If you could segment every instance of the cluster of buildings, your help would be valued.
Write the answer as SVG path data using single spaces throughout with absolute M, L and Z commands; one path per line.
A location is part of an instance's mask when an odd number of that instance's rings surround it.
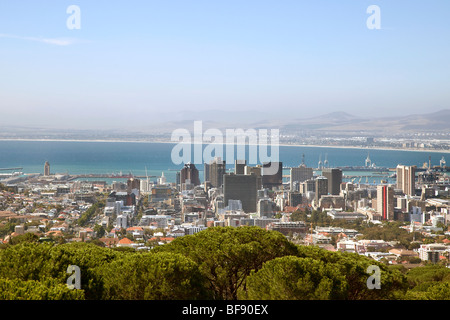
M 398 253 L 395 245 L 373 240 L 360 240 L 355 230 L 336 228 L 323 229 L 291 217 L 296 210 L 309 213 L 313 210 L 324 212 L 333 220 L 348 221 L 362 220 L 376 224 L 391 220 L 409 222 L 410 232 L 421 230 L 424 236 L 433 237 L 439 232 L 446 232 L 449 219 L 449 179 L 445 172 L 433 169 L 419 170 L 414 166 L 398 165 L 392 173 L 396 183 L 366 184 L 347 179 L 342 168 L 330 168 L 326 160 L 316 168 L 307 167 L 304 163 L 304 157 L 298 167 L 289 168 L 289 174 L 283 175 L 285 169 L 281 162 L 250 166 L 243 160 L 237 160 L 229 168 L 222 158 L 215 158 L 203 166 L 203 180 L 198 167 L 188 162 L 176 173 L 176 182 L 168 182 L 163 173 L 156 181 L 131 177 L 124 181 L 112 182 L 71 180 L 69 175 L 52 175 L 48 161 L 44 166 L 44 174 L 5 184 L 14 188 L 15 192 L 0 191 L 0 224 L 10 219 L 21 218 L 15 234 L 6 235 L 3 239 L 26 232 L 41 232 L 43 237 L 72 234 L 71 241 L 83 241 L 96 237 L 109 246 L 128 246 L 142 249 L 169 242 L 178 237 L 192 234 L 213 226 L 256 226 L 269 230 L 276 230 L 300 243 L 318 245 L 330 250 L 348 251 L 384 258 L 412 254 L 405 251 Z M 90 218 L 87 229 L 76 225 L 77 220 L 103 195 L 104 204 L 100 213 Z M 416 253 L 421 260 L 434 260 L 445 255 L 447 247 L 444 243 L 445 249 L 423 245 Z M 266 168 L 275 166 L 279 170 L 274 174 L 267 174 Z M 96 226 L 101 226 L 105 231 L 100 238 L 96 234 Z

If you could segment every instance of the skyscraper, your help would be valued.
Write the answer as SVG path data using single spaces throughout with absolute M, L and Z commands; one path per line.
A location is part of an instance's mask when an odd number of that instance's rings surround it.
M 127 180 L 127 192 L 131 193 L 133 190 L 134 189 L 140 190 L 140 179 L 135 178 L 131 178 Z
M 341 169 L 333 168 L 323 168 L 322 172 L 322 176 L 326 177 L 328 180 L 328 192 L 332 195 L 339 195 L 340 193 L 340 188 L 342 181 L 342 171 Z
M 290 169 L 290 189 L 292 192 L 293 188 L 293 183 L 296 181 L 300 183 L 312 178 L 313 176 L 313 169 L 309 168 L 304 165 L 300 165 L 299 167 L 294 167 Z
M 394 190 L 391 186 L 385 185 L 378 185 L 377 188 L 377 209 L 378 213 L 380 213 L 382 217 L 382 220 L 392 220 L 394 217 Z
M 397 179 L 397 186 L 396 184 L 397 189 L 401 189 L 406 195 L 414 196 L 415 194 L 415 176 L 416 166 L 412 166 L 398 165 L 396 169 Z
M 264 163 L 262 167 L 262 183 L 263 187 L 268 188 L 270 188 L 282 185 L 282 162 L 267 162 L 269 163 Z M 277 173 L 271 174 L 266 173 L 268 172 L 273 171 L 272 166 L 274 166 L 278 168 L 276 172 Z M 269 170 L 268 168 L 271 168 L 270 171 Z
M 46 161 L 44 165 L 44 174 L 45 176 L 49 176 L 50 174 L 50 165 L 48 161 Z
M 322 195 L 327 195 L 328 193 L 328 180 L 327 178 L 323 176 L 320 176 L 315 179 L 315 200 L 318 205 L 319 200 Z
M 246 160 L 235 160 L 235 174 L 244 174 L 245 172 Z
M 257 202 L 257 177 L 255 174 L 247 175 L 235 174 L 227 174 L 223 176 L 223 184 L 224 202 L 227 206 L 229 200 L 240 200 L 242 204 L 243 211 L 247 213 L 252 212 L 256 212 Z
M 207 175 L 209 179 L 212 188 L 220 188 L 223 184 L 223 177 L 226 172 L 226 162 L 222 160 L 221 159 L 220 157 L 216 157 L 211 161 L 209 165 L 205 165 L 205 169 L 209 170 Z
M 301 194 L 305 194 L 308 192 L 315 192 L 315 179 L 311 179 L 313 178 L 309 179 L 308 179 L 301 183 L 300 184 L 300 192 Z
M 259 165 L 258 165 L 254 167 L 248 166 L 246 165 L 244 168 L 244 173 L 245 175 L 249 175 L 253 174 L 256 175 L 257 179 L 257 188 L 258 190 L 262 189 L 262 167 Z
M 186 163 L 185 165 L 180 172 L 180 183 L 181 185 L 185 183 L 189 179 L 191 184 L 195 185 L 193 186 L 200 185 L 199 174 L 198 170 L 193 163 Z
M 208 162 L 207 164 L 205 161 L 204 166 L 204 182 L 208 181 L 209 183 L 210 181 L 209 174 L 210 170 L 210 166 Z

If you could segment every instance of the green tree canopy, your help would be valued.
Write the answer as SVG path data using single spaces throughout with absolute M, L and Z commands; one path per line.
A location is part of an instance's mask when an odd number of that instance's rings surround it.
M 13 280 L 0 278 L 0 300 L 84 300 L 84 294 L 83 290 L 70 290 L 65 284 L 57 283 L 51 280 L 41 281 L 30 280 L 26 281 L 15 279 Z
M 333 252 L 325 250 L 315 246 L 299 246 L 297 256 L 304 258 L 310 258 L 322 261 L 327 264 L 333 264 L 337 273 L 345 275 L 348 284 L 346 298 L 350 300 L 367 300 L 390 299 L 395 299 L 406 292 L 407 288 L 407 283 L 405 275 L 401 273 L 398 269 L 390 269 L 386 265 L 361 255 L 354 253 Z M 367 273 L 367 268 L 372 265 L 379 266 L 381 275 L 380 279 L 381 285 L 381 289 L 369 289 L 367 286 L 367 279 L 371 274 Z
M 345 277 L 334 264 L 327 264 L 320 260 L 315 260 L 311 258 L 302 258 L 291 256 L 276 258 L 265 263 L 261 269 L 247 277 L 247 291 L 241 291 L 238 296 L 243 299 L 272 300 L 317 300 L 340 299 L 344 299 L 347 289 L 347 283 Z
M 287 240 L 281 233 L 273 231 L 267 231 L 259 227 L 242 226 L 237 228 L 229 227 L 217 227 L 209 228 L 193 235 L 177 238 L 169 244 L 152 249 L 158 252 L 173 252 L 182 254 L 197 263 L 201 272 L 209 280 L 209 288 L 213 294 L 213 299 L 237 299 L 238 289 L 245 284 L 245 279 L 251 271 L 260 269 L 263 263 L 277 257 L 296 254 L 297 250 L 296 246 Z
M 196 264 L 191 260 L 179 254 L 164 252 L 159 253 L 138 253 L 122 257 L 103 267 L 101 272 L 104 283 L 104 299 L 108 299 L 119 300 L 123 299 L 130 300 L 163 300 L 208 299 L 208 294 L 205 284 L 206 280 L 201 274 Z

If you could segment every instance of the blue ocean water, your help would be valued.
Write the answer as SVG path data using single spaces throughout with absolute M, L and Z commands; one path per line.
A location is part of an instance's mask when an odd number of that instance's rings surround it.
M 41 141 L 0 141 L 0 168 L 22 167 L 24 173 L 43 173 L 45 161 L 49 161 L 52 173 L 84 174 L 89 173 L 130 173 L 143 177 L 146 173 L 146 168 L 149 176 L 159 177 L 163 171 L 169 182 L 175 182 L 176 171 L 181 169 L 184 164 L 174 164 L 171 157 L 172 150 L 176 144 L 172 143 L 109 142 Z M 298 166 L 301 162 L 303 153 L 306 166 L 317 167 L 318 161 L 327 159 L 330 167 L 339 166 L 364 166 L 369 151 L 372 163 L 379 167 L 387 167 L 394 168 L 398 164 L 422 166 L 431 155 L 431 165 L 438 165 L 441 158 L 449 154 L 433 152 L 385 150 L 321 147 L 279 146 L 279 155 L 284 167 Z M 203 165 L 196 165 L 200 172 L 200 178 L 203 179 Z M 223 147 L 223 158 L 226 158 L 226 147 Z M 234 163 L 227 163 L 227 167 L 233 168 Z M 192 162 L 194 162 L 194 152 L 192 148 Z M 248 146 L 246 153 L 248 161 Z

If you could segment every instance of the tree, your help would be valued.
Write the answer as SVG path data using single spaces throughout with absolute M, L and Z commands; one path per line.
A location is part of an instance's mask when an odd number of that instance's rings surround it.
M 50 259 L 50 252 L 52 248 L 52 244 L 44 243 L 42 244 L 23 242 L 16 245 L 7 247 L 6 249 L 0 251 L 0 278 L 4 278 L 13 280 L 16 279 L 23 281 L 32 280 L 40 281 L 44 275 Z
M 78 225 L 83 226 L 85 226 L 92 217 L 96 214 L 97 210 L 101 208 L 101 203 L 97 202 L 98 203 L 95 203 L 85 211 L 77 221 Z
M 122 299 L 131 300 L 165 300 L 208 299 L 208 293 L 206 290 L 206 280 L 201 274 L 197 265 L 190 259 L 178 254 L 166 252 L 158 253 L 138 253 L 125 256 L 103 267 L 101 272 L 104 283 L 104 299 L 109 299 L 118 300 Z
M 24 242 L 37 242 L 39 239 L 39 237 L 33 233 L 27 232 L 27 233 L 13 237 L 11 237 L 9 244 L 11 245 L 15 245 Z
M 72 290 L 68 288 L 66 284 L 56 283 L 55 281 L 49 280 L 41 282 L 33 280 L 24 281 L 17 279 L 12 280 L 8 279 L 0 279 L 0 300 L 84 300 L 84 290 Z
M 67 267 L 70 265 L 75 265 L 79 267 L 81 272 L 81 286 L 85 293 L 86 299 L 100 299 L 103 292 L 103 281 L 102 276 L 99 272 L 100 268 L 109 263 L 122 256 L 123 253 L 98 246 L 94 244 L 79 242 L 81 243 L 70 243 L 54 246 L 51 251 L 48 265 L 44 271 L 50 277 L 57 279 L 61 282 L 65 283 L 67 279 Z
M 213 294 L 214 299 L 236 299 L 239 288 L 245 289 L 245 279 L 251 271 L 260 269 L 264 262 L 279 257 L 296 254 L 297 250 L 296 246 L 287 240 L 281 233 L 274 231 L 267 231 L 259 227 L 241 226 L 243 227 L 212 227 L 195 234 L 178 238 L 168 244 L 154 248 L 155 252 L 173 252 L 182 254 L 197 263 L 201 272 L 209 282 L 209 288 Z
M 302 258 L 291 256 L 276 258 L 265 263 L 261 269 L 247 277 L 247 291 L 241 291 L 239 295 L 241 299 L 272 300 L 315 300 L 344 299 L 348 285 L 344 275 L 340 273 L 334 264 L 326 264 L 320 260 L 315 260 L 311 258 Z
M 432 264 L 421 267 L 417 267 L 410 270 L 406 273 L 409 288 L 418 291 L 422 291 L 426 290 L 429 286 L 433 285 L 439 282 L 450 282 L 450 269 L 439 265 Z
M 68 278 L 67 269 L 69 265 L 75 265 L 79 267 L 81 272 L 81 284 L 85 294 L 86 299 L 97 299 L 101 298 L 103 286 L 102 279 L 97 272 L 97 268 L 112 261 L 121 255 L 121 253 L 105 248 L 99 247 L 93 244 L 81 243 L 72 243 L 56 245 L 49 243 L 31 243 L 23 242 L 16 245 L 8 247 L 0 252 L 0 278 L 15 280 L 26 281 L 31 280 L 40 282 L 52 279 L 58 283 L 65 284 Z
M 104 227 L 101 225 L 98 224 L 94 226 L 94 229 L 93 229 L 96 234 L 97 238 L 101 238 L 105 235 L 106 231 Z
M 299 246 L 297 256 L 303 258 L 310 258 L 322 261 L 327 264 L 334 264 L 336 272 L 345 275 L 348 285 L 346 299 L 353 300 L 358 300 L 397 299 L 406 292 L 408 286 L 406 278 L 400 271 L 394 269 L 390 269 L 384 264 L 355 253 L 333 252 L 329 251 L 313 246 Z M 367 273 L 368 267 L 372 265 L 377 266 L 380 270 L 381 280 L 381 289 L 369 289 L 367 286 L 367 281 L 370 274 Z

